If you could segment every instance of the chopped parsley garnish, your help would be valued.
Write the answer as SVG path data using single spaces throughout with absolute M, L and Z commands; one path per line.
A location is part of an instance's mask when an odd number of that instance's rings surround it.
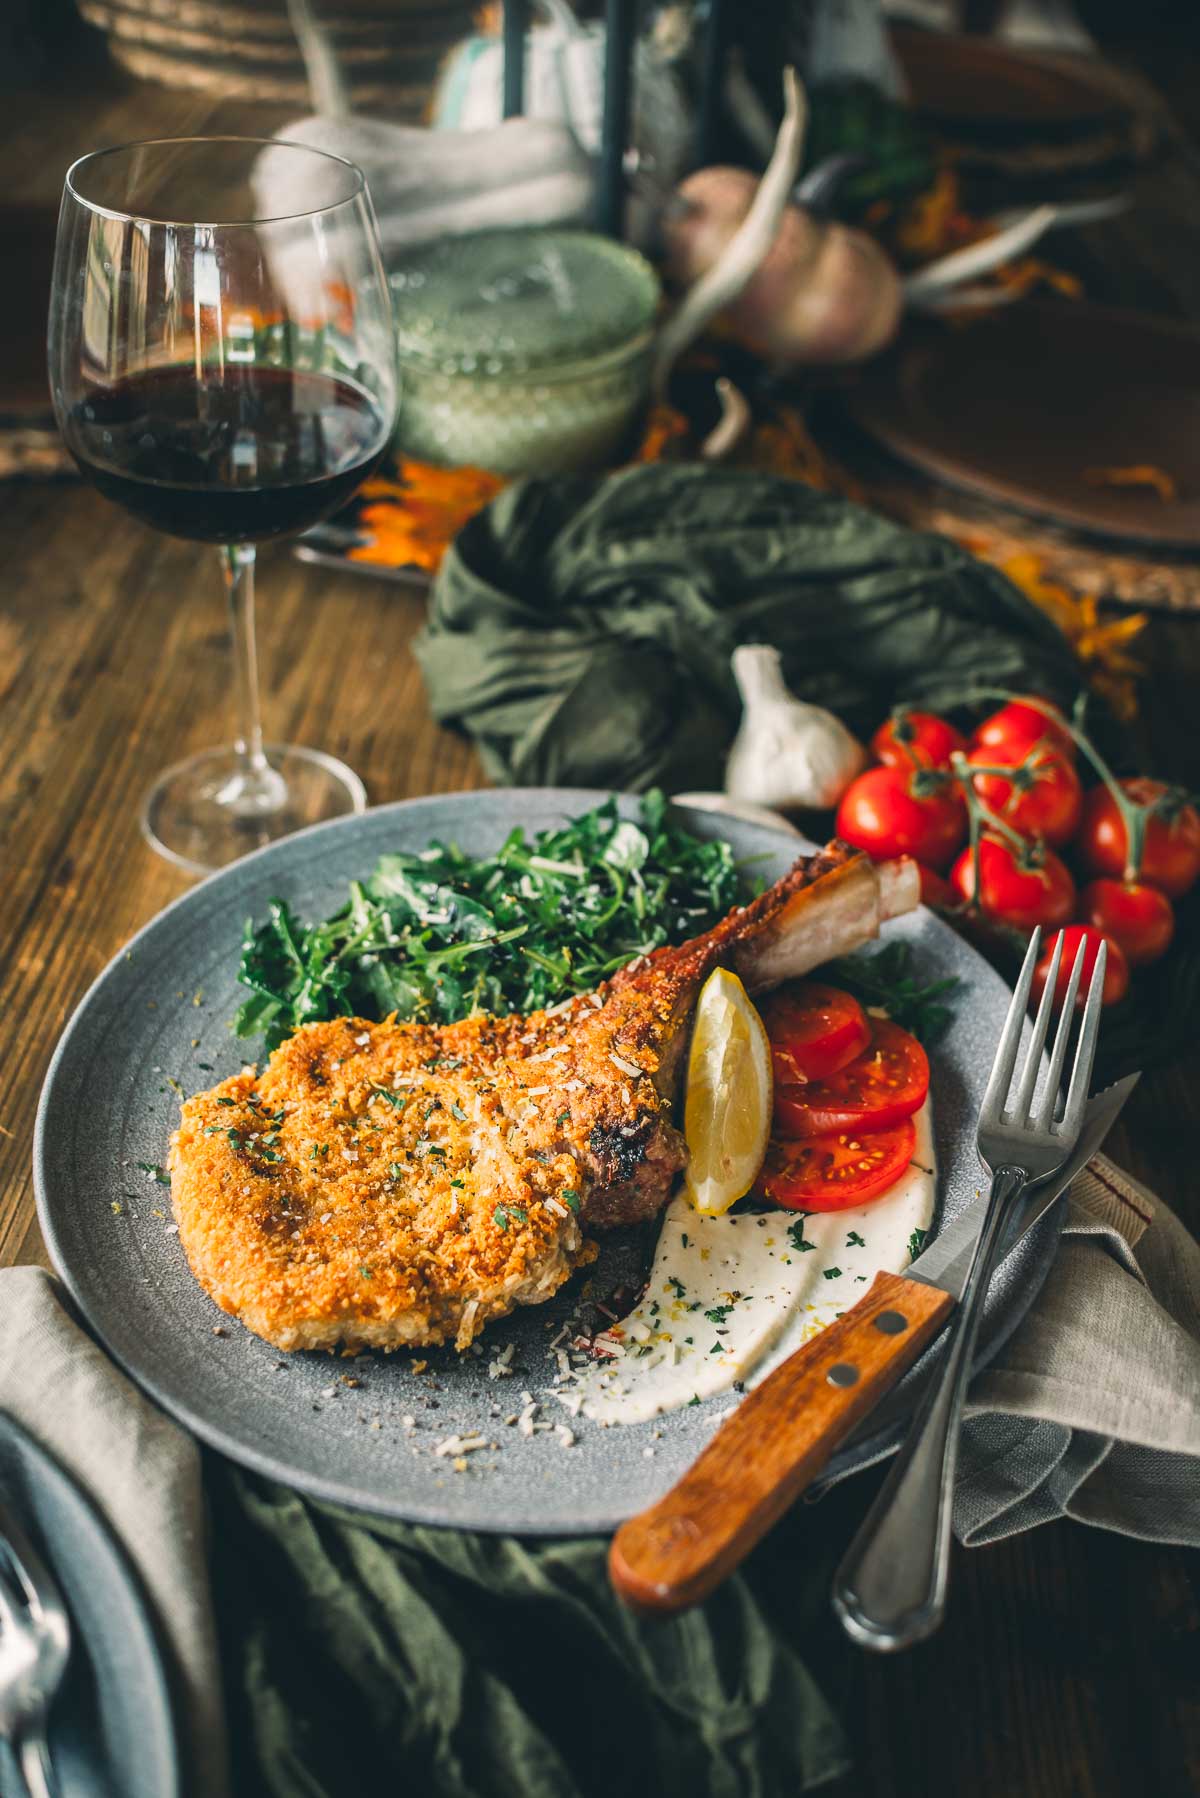
M 449 1183 L 452 1188 L 464 1188 L 465 1182 L 459 1178 L 452 1178 Z
M 841 1276 L 842 1270 L 838 1267 L 834 1266 L 823 1270 L 823 1277 L 830 1280 Z
M 408 1103 L 408 1096 L 398 1093 L 391 1088 L 380 1084 L 372 1083 L 371 1090 L 398 1111 L 402 1111 Z
M 705 1318 L 717 1324 L 725 1323 L 733 1308 L 733 1304 L 724 1304 L 705 1311 Z
M 699 1395 L 694 1394 L 692 1398 L 688 1402 L 688 1407 L 698 1406 L 702 1403 Z
M 853 992 L 863 1003 L 882 1007 L 895 1022 L 927 1044 L 935 1042 L 947 1029 L 953 1017 L 952 1009 L 942 1001 L 961 984 L 956 976 L 923 985 L 912 974 L 913 948 L 911 943 L 899 939 L 872 953 L 837 959 L 827 964 L 822 977 Z
M 451 1113 L 458 1121 L 467 1121 L 467 1113 L 456 1103 L 452 1102 L 450 1108 Z
M 502 1204 L 498 1204 L 493 1213 L 493 1220 L 501 1231 L 507 1231 L 510 1219 L 514 1219 L 520 1223 L 526 1223 L 528 1219 L 528 1214 L 526 1210 L 520 1207 Z
M 435 843 L 425 852 L 384 855 L 369 878 L 350 882 L 347 903 L 323 922 L 304 923 L 281 898 L 268 904 L 266 922 L 246 924 L 238 978 L 249 993 L 234 1022 L 240 1037 L 262 1036 L 269 1051 L 304 1023 L 342 1016 L 417 1018 L 446 1023 L 481 1011 L 497 1015 L 533 1010 L 595 987 L 628 961 L 663 944 L 680 942 L 711 927 L 748 893 L 729 844 L 695 836 L 676 821 L 660 791 L 643 795 L 637 820 L 620 818 L 615 798 L 530 840 L 517 828 L 491 856 L 473 857 L 452 843 Z M 459 1058 L 442 1056 L 429 1065 L 458 1066 Z
M 580 1201 L 579 1194 L 573 1189 L 564 1189 L 559 1195 L 564 1203 L 577 1215 L 580 1211 Z
M 710 1347 L 709 1354 L 721 1353 L 723 1349 L 723 1345 L 719 1340 Z
M 678 1299 L 683 1299 L 686 1294 L 686 1285 L 676 1276 L 669 1276 L 667 1284 L 672 1287 Z
M 853 1246 L 866 1247 L 865 1239 L 857 1232 L 852 1230 L 848 1233 L 845 1246 L 849 1247 Z
M 158 1164 L 140 1161 L 136 1164 L 141 1172 L 142 1171 L 153 1178 L 158 1184 L 169 1187 L 170 1183 L 169 1177 Z
M 814 1250 L 818 1245 L 804 1238 L 804 1224 L 808 1215 L 806 1212 L 795 1222 L 788 1226 L 787 1233 L 794 1248 L 799 1252 Z
M 570 1121 L 571 1113 L 568 1109 L 558 1115 L 556 1122 L 560 1127 Z
M 217 1098 L 216 1103 L 224 1107 L 232 1107 L 236 1102 L 231 1098 L 227 1096 L 221 1096 Z
M 927 1229 L 917 1228 L 911 1233 L 908 1244 L 908 1248 L 911 1259 L 916 1259 L 921 1251 L 927 1235 Z

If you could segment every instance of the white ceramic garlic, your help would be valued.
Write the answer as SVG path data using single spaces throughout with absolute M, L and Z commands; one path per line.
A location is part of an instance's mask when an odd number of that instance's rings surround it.
M 849 783 L 866 765 L 867 752 L 835 715 L 823 708 L 795 699 L 782 680 L 780 652 L 767 645 L 742 645 L 733 653 L 732 668 L 744 705 L 743 718 L 726 763 L 725 790 L 731 797 L 771 807 L 825 809 L 835 807 Z

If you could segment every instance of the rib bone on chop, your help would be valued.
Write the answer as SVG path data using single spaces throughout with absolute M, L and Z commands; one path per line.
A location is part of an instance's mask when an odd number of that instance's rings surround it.
M 672 1118 L 693 1005 L 704 978 L 719 964 L 735 970 L 753 994 L 806 971 L 873 938 L 883 920 L 918 903 L 917 871 L 910 862 L 873 865 L 867 856 L 836 843 L 796 864 L 782 880 L 704 935 L 632 963 L 599 990 L 529 1016 L 479 1016 L 446 1026 L 341 1019 L 304 1026 L 275 1051 L 261 1077 L 246 1071 L 187 1101 L 171 1149 L 172 1197 L 182 1243 L 196 1278 L 221 1308 L 281 1350 L 416 1346 L 453 1339 L 464 1349 L 487 1323 L 520 1305 L 541 1302 L 597 1251 L 584 1232 L 643 1220 L 661 1209 L 687 1156 Z

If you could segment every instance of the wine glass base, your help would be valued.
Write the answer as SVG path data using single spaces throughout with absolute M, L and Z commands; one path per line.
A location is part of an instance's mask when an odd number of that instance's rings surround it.
M 269 843 L 312 824 L 366 809 L 366 791 L 360 778 L 342 762 L 320 751 L 289 745 L 265 745 L 265 753 L 271 769 L 279 779 L 279 800 L 267 809 L 248 809 L 237 800 L 241 762 L 234 747 L 205 751 L 167 769 L 147 795 L 141 814 L 142 832 L 152 848 L 175 865 L 197 876 L 210 873 Z

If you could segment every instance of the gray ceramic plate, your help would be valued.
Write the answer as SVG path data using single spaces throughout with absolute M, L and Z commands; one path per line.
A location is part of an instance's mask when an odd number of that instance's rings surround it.
M 180 1789 L 177 1746 L 166 1677 L 146 1602 L 122 1550 L 92 1505 L 45 1450 L 6 1414 L 0 1414 L 0 1496 L 40 1548 L 62 1591 L 71 1619 L 72 1649 L 67 1676 L 50 1712 L 49 1743 L 61 1791 L 79 1798 L 174 1798 Z M 0 1798 L 26 1793 L 4 1746 L 0 1743 Z
M 728 1396 L 645 1425 L 603 1429 L 579 1418 L 576 1446 L 565 1448 L 550 1431 L 525 1440 L 503 1422 L 525 1389 L 540 1397 L 556 1369 L 547 1342 L 578 1303 L 572 1289 L 493 1327 L 497 1347 L 515 1340 L 515 1378 L 489 1382 L 483 1358 L 432 1350 L 425 1373 L 414 1373 L 410 1354 L 353 1363 L 354 1388 L 342 1381 L 352 1363 L 311 1354 L 285 1358 L 223 1316 L 194 1283 L 170 1223 L 169 1193 L 139 1169 L 139 1163 L 164 1165 L 178 1107 L 174 1081 L 190 1094 L 232 1073 L 255 1052 L 228 1031 L 239 997 L 234 974 L 243 923 L 280 895 L 309 917 L 323 916 L 344 900 L 347 878 L 366 874 L 385 850 L 423 848 L 434 837 L 452 838 L 471 852 L 491 851 L 517 823 L 533 832 L 601 800 L 601 793 L 532 788 L 413 800 L 310 829 L 248 857 L 198 886 L 147 926 L 101 975 L 79 1007 L 54 1056 L 42 1096 L 34 1151 L 39 1215 L 55 1262 L 93 1331 L 135 1380 L 197 1435 L 241 1462 L 323 1497 L 397 1517 L 484 1530 L 575 1533 L 610 1527 L 656 1498 L 698 1453 Z M 1009 995 L 1002 979 L 948 928 L 923 909 L 887 928 L 915 943 L 924 975 L 959 975 L 966 988 L 952 1027 L 936 1050 L 934 1089 L 941 1217 L 954 1217 L 979 1190 L 973 1126 Z M 1058 1225 L 1056 1213 L 1032 1230 L 995 1277 L 983 1328 L 983 1352 L 993 1352 L 1030 1304 L 1052 1255 Z M 784 872 L 800 846 L 782 833 L 696 811 L 687 820 L 700 834 L 724 836 L 766 876 Z M 461 1474 L 431 1452 L 446 1435 L 479 1429 L 500 1447 L 473 1455 Z M 834 1472 L 865 1462 L 877 1442 L 842 1451 Z M 623 1245 L 609 1238 L 593 1278 L 618 1265 Z

